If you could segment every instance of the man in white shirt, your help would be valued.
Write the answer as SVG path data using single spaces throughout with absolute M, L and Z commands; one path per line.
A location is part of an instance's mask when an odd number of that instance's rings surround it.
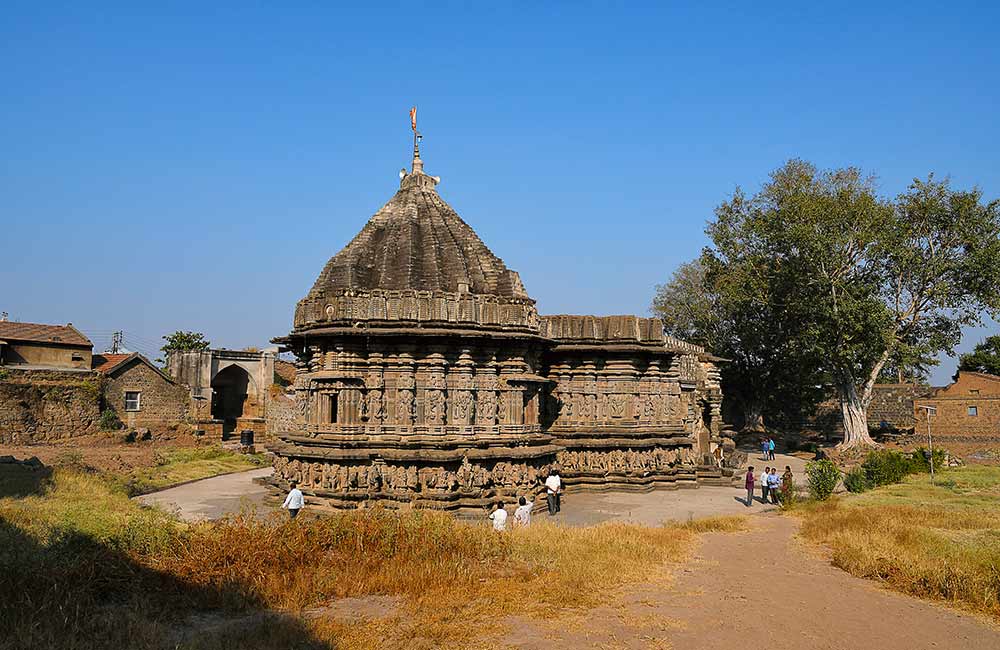
M 304 498 L 302 493 L 297 487 L 297 483 L 293 481 L 289 483 L 291 488 L 281 508 L 287 508 L 291 519 L 295 518 L 304 504 Z
M 545 481 L 548 511 L 550 516 L 554 515 L 560 511 L 559 497 L 562 490 L 562 483 L 557 470 L 550 469 L 549 474 Z
M 522 527 L 526 527 L 530 526 L 531 520 L 531 514 L 533 506 L 533 502 L 529 501 L 523 496 L 519 498 L 519 505 L 514 514 L 514 521 L 517 526 Z
M 496 531 L 501 532 L 505 531 L 508 514 L 504 508 L 504 504 L 502 501 L 497 504 L 497 509 L 490 514 L 489 518 L 493 523 L 493 529 Z

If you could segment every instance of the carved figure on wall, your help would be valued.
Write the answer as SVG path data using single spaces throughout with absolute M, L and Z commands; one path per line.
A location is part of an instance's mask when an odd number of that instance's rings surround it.
M 626 404 L 627 397 L 623 394 L 615 394 L 613 395 L 609 395 L 610 415 L 613 418 L 623 418 L 625 414 Z
M 494 425 L 496 420 L 497 400 L 495 391 L 490 390 L 485 390 L 479 392 L 479 399 L 476 408 L 477 423 L 489 426 Z
M 508 395 L 506 391 L 499 391 L 497 399 L 497 419 L 500 424 L 506 424 L 508 421 L 508 415 L 509 411 L 508 407 L 509 401 Z
M 428 391 L 427 398 L 427 415 L 429 423 L 438 425 L 443 424 L 445 411 L 446 399 L 442 391 L 438 389 L 433 389 Z
M 455 415 L 456 423 L 462 424 L 466 424 L 471 420 L 472 402 L 472 397 L 469 391 L 461 390 L 458 393 L 455 403 Z
M 399 390 L 397 393 L 396 410 L 396 420 L 398 424 L 408 425 L 413 423 L 415 414 L 415 406 L 413 392 L 408 390 Z

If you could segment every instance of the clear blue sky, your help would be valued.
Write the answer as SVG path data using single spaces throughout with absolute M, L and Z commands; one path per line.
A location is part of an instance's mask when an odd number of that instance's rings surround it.
M 524 281 L 543 313 L 647 313 L 654 288 L 705 245 L 704 224 L 737 184 L 754 190 L 769 172 L 793 156 L 827 167 L 855 165 L 879 175 L 885 194 L 900 193 L 913 176 L 950 175 L 957 186 L 979 185 L 989 198 L 1000 196 L 1000 49 L 995 38 L 1000 12 L 993 3 L 797 4 L 764 8 L 758 3 L 705 9 L 536 3 L 469 8 L 463 3 L 408 3 L 361 10 L 331 8 L 329 3 L 164 3 L 144 10 L 139 3 L 5 3 L 0 23 L 0 309 L 23 321 L 76 323 L 103 347 L 111 330 L 123 329 L 132 345 L 154 355 L 161 335 L 176 329 L 202 330 L 214 344 L 228 347 L 259 346 L 290 329 L 294 303 L 305 294 L 322 267 L 392 194 L 410 154 L 408 107 L 418 105 L 427 172 L 444 177 L 439 192 Z M 945 383 L 955 364 L 947 358 L 933 380 Z M 968 333 L 964 349 L 998 326 Z

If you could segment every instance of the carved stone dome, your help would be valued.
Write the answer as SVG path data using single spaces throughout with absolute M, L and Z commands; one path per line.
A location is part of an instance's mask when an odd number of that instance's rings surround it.
M 415 148 L 412 172 L 403 172 L 399 190 L 340 252 L 329 260 L 306 297 L 297 304 L 294 327 L 298 331 L 345 324 L 411 324 L 515 330 L 538 332 L 538 319 L 533 300 L 528 296 L 517 272 L 510 269 L 484 243 L 468 224 L 439 196 L 435 188 L 440 179 L 424 174 L 418 152 Z
M 346 247 L 329 260 L 316 282 L 311 293 L 338 288 L 460 292 L 520 298 L 529 298 L 517 273 L 507 268 L 502 259 L 493 254 L 473 230 L 438 194 L 435 188 L 437 179 L 419 172 L 405 175 L 398 191 L 370 220 Z

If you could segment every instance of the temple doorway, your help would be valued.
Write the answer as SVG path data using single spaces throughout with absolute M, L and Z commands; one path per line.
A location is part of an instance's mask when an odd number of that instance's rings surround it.
M 237 420 L 244 415 L 244 409 L 251 380 L 246 370 L 236 365 L 230 365 L 218 373 L 212 381 L 211 386 L 213 390 L 212 401 L 212 418 L 222 421 L 222 428 L 223 440 L 227 440 L 237 427 Z

